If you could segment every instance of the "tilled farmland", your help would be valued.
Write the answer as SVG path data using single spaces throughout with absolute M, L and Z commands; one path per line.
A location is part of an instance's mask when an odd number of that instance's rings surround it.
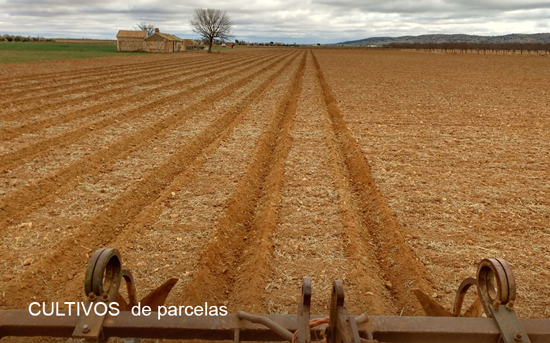
M 180 278 L 166 305 L 213 303 L 257 313 L 296 313 L 302 276 L 313 278 L 313 313 L 327 313 L 332 279 L 342 279 L 350 313 L 423 315 L 411 290 L 419 287 L 449 308 L 463 278 L 475 275 L 477 263 L 484 257 L 504 257 L 512 264 L 518 284 L 518 310 L 523 317 L 550 317 L 550 82 L 548 59 L 536 56 L 499 56 L 449 55 L 394 51 L 275 49 L 245 49 L 219 54 L 187 54 L 128 57 L 88 61 L 23 64 L 0 68 L 0 231 L 0 309 L 26 308 L 31 301 L 81 301 L 83 279 L 88 259 L 97 248 L 110 247 L 120 250 L 125 268 L 132 270 L 141 296 L 171 277 Z

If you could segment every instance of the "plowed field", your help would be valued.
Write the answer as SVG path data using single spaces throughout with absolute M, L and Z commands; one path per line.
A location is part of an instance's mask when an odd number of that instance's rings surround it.
M 82 301 L 82 285 L 87 260 L 100 246 L 120 249 L 124 266 L 133 271 L 141 296 L 171 277 L 181 278 L 166 303 L 172 305 L 211 303 L 228 306 L 230 311 L 246 310 L 258 313 L 296 313 L 302 276 L 312 276 L 314 313 L 327 313 L 332 279 L 342 279 L 351 313 L 423 315 L 411 290 L 419 287 L 449 308 L 461 279 L 475 275 L 476 264 L 484 257 L 504 257 L 512 264 L 518 284 L 518 310 L 523 317 L 550 317 L 550 68 L 546 58 L 532 56 L 445 55 L 394 51 L 275 49 L 250 49 L 210 55 L 190 54 L 133 57 L 87 61 L 24 64 L 0 67 L 0 308 L 26 308 L 31 301 Z

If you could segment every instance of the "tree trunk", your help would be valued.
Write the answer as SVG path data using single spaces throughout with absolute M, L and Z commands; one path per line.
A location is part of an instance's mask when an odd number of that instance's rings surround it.
M 213 43 L 213 39 L 211 39 L 210 38 L 209 43 L 208 53 L 211 53 L 211 51 Z

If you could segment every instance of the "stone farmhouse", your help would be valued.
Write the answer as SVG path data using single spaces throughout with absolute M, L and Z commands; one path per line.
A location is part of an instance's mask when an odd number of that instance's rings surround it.
M 147 37 L 146 31 L 134 31 L 120 30 L 117 35 L 117 51 L 121 52 L 140 51 L 160 53 L 177 52 L 186 51 L 185 41 L 171 34 L 161 33 L 157 27 L 154 34 Z
M 147 34 L 146 31 L 136 31 L 120 30 L 117 35 L 117 51 L 122 52 L 128 52 L 145 51 L 145 45 L 144 40 Z

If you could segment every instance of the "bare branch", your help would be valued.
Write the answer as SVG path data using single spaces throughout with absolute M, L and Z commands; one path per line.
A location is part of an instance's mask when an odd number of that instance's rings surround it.
M 147 36 L 150 36 L 154 34 L 155 32 L 155 25 L 151 23 L 144 22 L 140 22 L 137 26 L 136 29 L 147 32 Z
M 209 43 L 209 47 L 208 52 L 211 52 L 213 40 L 217 38 L 223 40 L 228 39 L 231 35 L 231 31 L 233 24 L 226 12 L 221 10 L 207 8 L 209 9 L 195 9 L 194 12 L 193 17 L 190 22 L 194 32 L 198 33 L 202 37 Z

